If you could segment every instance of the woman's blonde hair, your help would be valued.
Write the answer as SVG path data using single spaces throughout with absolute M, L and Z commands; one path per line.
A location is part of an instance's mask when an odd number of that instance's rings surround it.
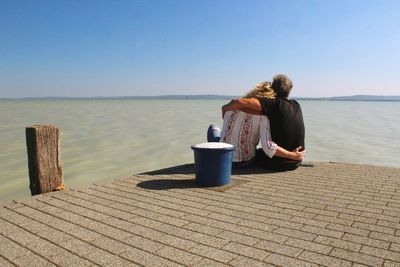
M 274 99 L 276 96 L 276 94 L 272 87 L 270 82 L 266 81 L 264 82 L 262 82 L 256 85 L 254 89 L 247 93 L 244 97 L 247 98 L 267 98 Z

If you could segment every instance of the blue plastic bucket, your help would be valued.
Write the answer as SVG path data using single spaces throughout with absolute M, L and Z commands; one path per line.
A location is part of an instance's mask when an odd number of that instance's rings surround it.
M 231 174 L 233 153 L 234 149 L 233 145 L 224 143 L 216 142 L 209 142 L 195 145 L 191 147 L 194 151 L 195 170 L 196 180 L 196 184 L 200 186 L 221 186 L 229 183 Z

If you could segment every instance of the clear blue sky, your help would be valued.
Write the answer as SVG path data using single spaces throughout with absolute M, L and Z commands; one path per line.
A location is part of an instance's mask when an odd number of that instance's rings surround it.
M 157 1 L 145 0 L 114 1 L 88 0 L 25 0 L 0 0 L 0 97 L 161 95 L 168 94 L 217 94 L 240 95 L 247 91 L 258 82 L 271 79 L 275 73 L 286 73 L 294 82 L 293 96 L 324 96 L 366 94 L 387 95 L 400 95 L 400 1 L 375 0 L 295 0 L 291 1 L 245 0 L 161 0 Z

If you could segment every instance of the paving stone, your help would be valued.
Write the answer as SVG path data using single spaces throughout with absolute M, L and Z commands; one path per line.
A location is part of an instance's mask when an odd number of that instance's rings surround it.
M 196 243 L 189 240 L 188 240 L 170 235 L 164 234 L 163 234 L 158 238 L 160 239 L 155 239 L 155 241 L 174 247 L 179 248 L 183 250 L 188 250 L 193 247 L 196 246 Z
M 363 245 L 367 245 L 380 248 L 387 249 L 389 248 L 390 243 L 386 241 L 376 239 L 372 238 L 359 236 L 351 234 L 346 233 L 342 238 L 342 240 L 349 241 Z
M 45 223 L 52 220 L 54 217 L 39 210 L 35 208 L 33 208 L 29 206 L 24 206 L 13 211 L 17 212 L 17 213 L 36 220 L 40 222 Z
M 331 216 L 335 217 L 340 213 L 336 212 L 327 210 L 316 209 L 314 208 L 306 208 L 302 211 L 305 212 L 311 213 L 319 215 Z
M 361 215 L 365 217 L 372 218 L 380 220 L 384 220 L 394 222 L 396 223 L 399 222 L 399 218 L 397 217 L 381 214 L 374 213 L 370 212 L 362 212 Z
M 400 229 L 400 223 L 396 222 L 391 222 L 383 220 L 377 220 L 376 225 L 385 227 L 389 228 Z M 379 232 L 381 231 L 376 231 Z
M 43 195 L 36 195 L 36 196 L 19 200 L 17 200 L 17 203 L 22 204 L 26 206 L 29 206 L 38 208 L 44 206 L 48 205 L 42 201 L 49 199 L 48 198 L 50 197 Z
M 74 237 L 68 234 L 58 230 L 52 230 L 48 232 L 42 232 L 38 233 L 38 237 L 39 236 L 42 238 L 44 238 L 54 243 L 58 244 L 69 240 L 74 239 Z M 37 242 L 36 240 L 35 242 Z
M 354 221 L 352 220 L 348 220 L 335 217 L 321 215 L 317 215 L 314 219 L 323 221 L 328 223 L 332 223 L 341 224 L 347 226 L 348 226 L 352 225 Z
M 309 262 L 298 259 L 293 258 L 284 256 L 279 254 L 273 254 L 268 257 L 267 257 L 265 261 L 274 265 L 275 266 L 295 267 L 317 267 L 320 265 Z
M 214 236 L 222 232 L 223 230 L 218 228 L 212 227 L 205 225 L 197 223 L 193 223 L 193 222 L 183 226 L 183 227 L 187 229 L 202 233 Z
M 294 238 L 289 238 L 285 243 L 285 245 L 302 249 L 310 251 L 315 252 L 326 255 L 329 253 L 332 248 L 331 246 L 326 245 L 318 244 L 316 240 L 313 242 L 303 240 Z M 323 242 L 318 242 L 321 243 Z
M 229 266 L 238 267 L 246 266 L 257 267 L 274 267 L 274 265 L 261 261 L 250 258 L 243 256 L 239 256 L 233 260 L 229 263 Z M 209 266 L 214 266 L 212 265 L 206 265 Z M 224 266 L 226 266 L 225 264 Z
M 362 245 L 357 243 L 342 240 L 324 236 L 319 236 L 312 242 L 324 244 L 329 246 L 336 247 L 349 250 L 356 252 L 360 251 Z
M 0 234 L 2 234 L 6 236 L 10 235 L 12 233 L 21 231 L 21 228 L 16 225 L 2 219 L 0 219 L 0 226 L 1 224 L 0 230 Z
M 325 228 L 335 230 L 340 232 L 349 233 L 356 235 L 364 236 L 368 236 L 370 231 L 358 228 L 351 227 L 338 224 L 331 223 Z
M 372 213 L 382 214 L 382 209 L 371 208 L 369 207 L 353 205 L 350 205 L 346 208 L 359 211 L 364 211 Z
M 239 243 L 247 245 L 252 246 L 260 241 L 260 239 L 249 236 L 247 236 L 243 235 L 228 231 L 223 231 L 223 232 L 217 235 L 217 237 L 230 241 L 234 241 Z
M 16 242 L 21 245 L 25 246 L 30 243 L 38 242 L 41 238 L 40 237 L 22 229 L 19 229 L 19 231 L 15 231 L 8 234 L 7 237 L 12 240 Z
M 211 213 L 207 215 L 207 217 L 213 219 L 217 220 L 226 221 L 230 222 L 234 224 L 237 224 L 242 221 L 242 218 L 239 218 L 222 214 L 215 213 Z
M 263 219 L 262 222 L 254 221 L 244 219 L 238 223 L 240 224 L 238 225 L 244 226 L 255 229 L 264 231 L 271 232 L 279 228 L 278 226 L 265 223 Z
M 351 266 L 352 262 L 325 255 L 324 255 L 309 251 L 304 251 L 298 258 L 306 261 L 316 263 L 327 266 L 344 266 L 342 267 Z
M 375 232 L 371 232 L 369 236 L 370 238 L 374 238 L 375 239 L 387 241 L 389 242 L 400 243 L 400 236 L 391 235 L 383 233 Z
M 30 251 L 26 248 L 20 245 L 9 239 L 2 236 L 0 236 L 0 255 L 1 255 L 10 260 L 12 260 L 25 255 L 30 254 Z
M 233 224 L 229 222 L 218 221 L 216 220 L 210 219 L 212 220 L 210 226 L 215 227 L 229 231 L 237 233 L 242 234 L 246 233 L 252 230 L 251 228 L 243 226 L 241 226 L 237 224 Z
M 209 218 L 192 214 L 188 214 L 184 216 L 183 215 L 182 219 L 190 221 L 191 223 L 187 224 L 189 225 L 194 223 L 198 225 L 202 225 L 210 227 L 216 229 L 220 229 L 220 231 L 225 230 L 214 226 L 210 226 L 213 224 L 214 220 Z M 184 225 L 183 227 L 185 227 Z
M 122 258 L 102 250 L 95 250 L 97 251 L 91 253 L 87 255 L 85 255 L 85 258 L 92 262 L 93 262 L 101 266 L 124 266 L 128 265 L 130 261 Z
M 393 242 L 390 246 L 390 250 L 397 252 L 400 252 L 400 244 L 394 243 Z
M 305 224 L 313 226 L 322 227 L 320 228 L 324 228 L 330 223 L 323 221 L 319 220 L 311 219 L 300 217 L 292 217 L 290 220 L 294 222 Z
M 197 255 L 198 255 L 212 259 L 223 263 L 227 263 L 231 261 L 233 259 L 237 257 L 237 254 L 235 254 L 222 250 L 202 245 L 197 245 L 189 251 Z
M 34 234 L 45 233 L 55 230 L 45 224 L 37 222 L 37 221 L 32 220 L 28 223 L 26 223 L 22 225 L 20 225 L 20 227 Z
M 276 234 L 284 235 L 288 237 L 292 237 L 305 240 L 312 241 L 317 235 L 314 233 L 309 233 L 305 231 L 301 231 L 293 229 L 287 228 L 279 228 L 274 231 L 275 235 Z M 311 228 L 314 229 L 316 228 Z M 308 229 L 307 227 L 306 229 Z M 315 230 L 314 232 L 316 232 Z
M 397 229 L 395 233 L 396 236 L 400 236 L 400 229 Z
M 76 226 L 68 230 L 68 233 L 73 236 L 85 241 L 89 242 L 93 241 L 102 237 L 103 236 L 99 234 L 86 228 L 80 226 Z
M 231 252 L 236 254 L 252 258 L 258 260 L 262 260 L 264 259 L 271 254 L 271 253 L 264 251 L 266 250 L 257 249 L 257 248 L 241 244 L 234 242 L 230 242 L 230 243 L 223 247 L 223 249 Z
M 216 261 L 209 259 L 205 258 L 201 258 L 201 260 L 197 262 L 190 266 L 195 267 L 226 267 L 226 264 L 220 263 Z
M 354 263 L 353 261 L 352 267 L 366 267 L 367 265 L 362 264 L 358 263 Z
M 367 246 L 363 246 L 361 250 L 362 253 L 366 253 L 365 254 L 374 256 L 379 257 L 393 261 L 399 262 L 400 265 L 400 253 L 378 248 Z
M 265 220 L 265 216 L 262 214 L 265 212 L 271 212 L 269 211 L 262 210 L 255 214 L 250 213 L 227 209 L 225 208 L 212 206 L 208 206 L 207 209 L 210 210 L 226 215 L 232 216 L 241 219 L 240 222 L 240 224 L 243 220 L 243 219 L 256 222 L 262 222 Z
M 297 203 L 293 204 L 283 203 L 278 201 L 273 204 L 276 207 L 282 208 L 295 210 L 299 211 L 303 210 L 306 206 L 302 206 L 302 205 Z
M 331 256 L 347 260 L 353 262 L 365 264 L 371 266 L 381 266 L 383 262 L 383 259 L 376 257 L 370 256 L 368 255 L 350 251 L 337 248 L 334 248 L 331 252 L 330 254 Z
M 275 225 L 279 227 L 282 227 L 294 229 L 300 229 L 302 228 L 304 224 L 303 223 L 299 223 L 283 220 L 271 218 L 267 218 L 264 222 L 268 224 Z
M 135 235 L 130 235 L 132 236 L 121 237 L 118 239 L 130 246 L 136 247 L 149 252 L 154 253 L 165 246 L 159 242 L 153 241 L 155 240 L 151 240 Z M 120 249 L 126 249 L 125 245 L 119 245 Z M 97 243 L 96 241 L 95 244 Z
M 298 231 L 292 230 L 294 231 L 290 231 L 287 229 L 281 232 L 284 233 L 282 234 L 273 233 L 256 229 L 253 229 L 246 233 L 246 234 L 251 236 L 254 237 L 264 240 L 272 241 L 278 243 L 282 243 L 286 241 L 290 237 L 283 235 L 284 234 L 288 234 L 289 236 L 294 234 Z M 310 239 L 312 240 L 315 236 L 314 236 Z
M 150 227 L 158 231 L 168 234 L 187 239 L 191 239 L 191 238 L 196 232 L 178 227 L 174 225 L 171 225 L 167 223 L 158 222 L 156 223 L 158 224 L 154 225 L 151 224 L 152 220 L 148 219 L 146 221 L 142 222 L 140 222 L 140 224 L 146 227 Z
M 395 233 L 395 229 L 387 227 L 376 225 L 368 224 L 360 222 L 356 222 L 351 226 L 354 228 L 358 228 L 367 230 L 371 231 L 380 232 L 392 235 Z
M 262 249 L 272 253 L 275 253 L 284 255 L 295 258 L 304 250 L 290 246 L 267 241 L 264 240 L 254 246 L 257 248 Z
M 177 263 L 153 254 L 135 248 L 131 248 L 131 249 L 120 254 L 120 256 L 141 265 L 146 266 L 158 267 L 169 266 L 181 266 L 183 265 Z
M 133 228 L 136 226 L 134 223 L 124 220 L 122 220 L 118 218 L 112 217 L 110 217 L 104 220 L 101 220 L 101 222 L 110 226 L 121 229 L 126 230 Z
M 59 243 L 59 246 L 80 256 L 83 257 L 94 252 L 100 250 L 94 246 L 93 245 L 77 239 L 70 239 Z
M 94 263 L 91 262 L 87 260 L 83 259 L 79 259 L 79 260 L 68 264 L 68 267 L 88 267 L 95 266 Z
M 319 235 L 331 237 L 336 238 L 341 238 L 344 234 L 344 232 L 340 231 L 332 230 L 324 228 L 316 227 L 308 225 L 305 225 L 301 230 L 309 233 L 313 233 Z
M 41 257 L 37 255 L 32 253 L 29 253 L 25 255 L 14 260 L 13 262 L 18 266 L 22 266 L 39 267 L 43 267 L 58 266 L 53 263 L 49 261 L 44 259 Z M 3 266 L 5 265 L 0 265 Z
M 48 255 L 43 255 L 47 258 L 52 262 L 60 266 L 69 266 L 74 263 L 79 261 L 82 259 L 78 256 L 73 254 L 68 251 L 61 248 L 58 248 L 56 254 Z
M 230 241 L 225 239 L 208 235 L 203 234 L 201 233 L 197 233 L 192 236 L 190 240 L 195 242 L 201 244 L 217 248 L 220 248 L 230 242 Z
M 338 215 L 337 218 L 342 219 L 354 221 L 367 223 L 372 224 L 376 224 L 378 220 L 378 219 L 361 216 L 354 215 L 350 214 L 344 214 L 342 213 Z
M 14 267 L 15 265 L 5 259 L 1 257 L 0 258 L 0 266 L 5 267 Z
M 49 258 L 53 256 L 55 256 L 59 254 L 64 253 L 65 250 L 59 246 L 49 242 L 45 240 L 40 240 L 39 242 L 31 243 L 27 244 L 26 247 L 45 258 Z
M 190 266 L 195 264 L 200 261 L 202 257 L 199 256 L 185 251 L 170 247 L 165 246 L 161 249 L 157 251 L 156 255 L 158 255 L 168 259 L 172 261 L 174 261 L 186 266 Z
M 9 204 L 5 203 L 3 204 L 5 208 L 6 206 L 7 208 L 8 209 L 13 210 L 19 208 L 26 206 L 25 205 L 21 203 L 15 202 L 13 202 Z
M 388 261 L 390 260 L 385 260 L 384 265 L 383 263 L 383 267 L 398 267 L 399 265 L 399 263 L 398 262 Z
M 388 215 L 388 216 L 400 218 L 400 215 L 398 211 L 392 211 L 384 210 L 383 213 L 384 215 Z

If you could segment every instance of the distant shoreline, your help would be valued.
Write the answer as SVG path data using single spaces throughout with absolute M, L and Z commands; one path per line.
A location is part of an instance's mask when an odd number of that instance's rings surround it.
M 99 96 L 93 97 L 32 97 L 10 98 L 0 98 L 0 100 L 128 100 L 132 99 L 143 100 L 152 100 L 150 99 L 159 100 L 223 100 L 237 98 L 241 96 L 219 95 L 161 95 L 159 96 L 126 96 L 104 97 Z M 373 101 L 396 102 L 400 102 L 400 96 L 386 96 L 364 95 L 355 95 L 353 96 L 345 96 L 323 97 L 294 97 L 291 99 L 300 100 L 323 101 Z

